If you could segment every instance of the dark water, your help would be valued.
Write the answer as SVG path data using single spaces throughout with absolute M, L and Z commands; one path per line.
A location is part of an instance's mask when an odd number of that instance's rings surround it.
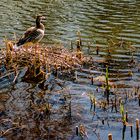
M 139 39 L 140 37 L 140 33 L 139 29 L 140 23 L 140 2 L 136 0 L 115 0 L 117 1 L 109 0 L 80 0 L 75 1 L 71 0 L 51 0 L 31 1 L 33 0 L 27 1 L 22 1 L 14 0 L 16 1 L 6 0 L 1 0 L 0 5 L 0 37 L 2 38 L 5 36 L 11 37 L 15 32 L 17 36 L 20 36 L 25 30 L 27 28 L 34 24 L 35 17 L 37 14 L 41 14 L 45 15 L 47 19 L 45 24 L 46 30 L 46 34 L 43 41 L 45 42 L 64 41 L 74 41 L 76 36 L 76 31 L 81 31 L 83 40 L 85 42 L 95 42 L 104 46 L 106 43 L 106 39 L 112 37 L 122 38 L 126 40 L 134 43 L 137 47 L 140 43 Z
M 0 0 L 0 42 L 5 36 L 10 39 L 14 39 L 14 33 L 18 39 L 27 28 L 34 24 L 36 14 L 39 14 L 46 16 L 45 29 L 46 27 L 45 37 L 43 38 L 42 43 L 58 43 L 62 42 L 66 47 L 70 47 L 71 40 L 75 48 L 75 41 L 77 38 L 77 31 L 80 31 L 82 40 L 83 47 L 82 48 L 85 53 L 94 57 L 95 61 L 95 66 L 90 71 L 85 68 L 82 72 L 78 72 L 78 82 L 76 83 L 66 81 L 65 89 L 61 89 L 59 86 L 53 91 L 52 96 L 48 95 L 48 91 L 46 91 L 44 99 L 54 106 L 52 107 L 53 113 L 50 118 L 46 118 L 46 120 L 38 122 L 35 118 L 35 114 L 41 108 L 37 107 L 33 107 L 30 111 L 30 98 L 34 92 L 34 105 L 38 106 L 39 95 L 41 91 L 38 86 L 21 82 L 17 83 L 14 87 L 5 88 L 1 90 L 1 95 L 6 93 L 6 97 L 1 99 L 1 110 L 5 109 L 6 117 L 2 115 L 2 119 L 9 118 L 14 122 L 18 122 L 20 116 L 22 119 L 22 124 L 26 126 L 26 129 L 22 133 L 13 132 L 10 131 L 7 135 L 7 139 L 13 138 L 14 139 L 24 139 L 25 135 L 27 139 L 43 139 L 47 139 L 44 135 L 49 135 L 50 139 L 57 139 L 55 135 L 59 135 L 60 139 L 75 139 L 75 126 L 81 123 L 85 125 L 88 134 L 89 140 L 95 140 L 99 138 L 102 140 L 107 140 L 107 135 L 110 131 L 113 135 L 115 140 L 120 140 L 120 133 L 122 133 L 122 128 L 121 117 L 119 113 L 113 113 L 109 110 L 103 111 L 97 106 L 97 114 L 93 117 L 94 112 L 90 110 L 89 92 L 94 93 L 99 104 L 103 99 L 103 90 L 99 87 L 101 78 L 105 75 L 105 65 L 109 63 L 110 82 L 117 87 L 113 92 L 118 93 L 117 97 L 125 98 L 126 93 L 130 96 L 125 106 L 129 113 L 129 119 L 135 127 L 135 119 L 140 117 L 140 110 L 135 93 L 135 88 L 139 87 L 140 77 L 140 17 L 140 0 L 57 0 L 42 0 L 38 1 L 30 0 L 31 1 L 23 0 L 20 1 L 16 0 Z M 72 114 L 73 118 L 72 123 L 65 118 L 67 110 L 64 109 L 65 106 L 62 101 L 64 95 L 70 92 L 72 100 Z M 127 140 L 135 138 L 130 138 L 130 128 L 128 127 L 126 131 Z M 1 126 L 1 130 L 15 126 L 12 124 Z M 91 85 L 90 78 L 92 75 L 94 78 L 94 85 Z M 118 45 L 111 47 L 111 39 L 115 44 L 117 41 Z M 99 55 L 96 55 L 96 46 L 99 46 Z M 102 125 L 102 120 L 106 120 L 104 125 Z M 4 82 L 0 82 L 2 88 Z M 90 46 L 90 49 L 88 53 L 88 46 Z M 99 88 L 99 92 L 97 92 L 96 88 Z M 63 108 L 64 112 L 61 112 L 61 108 Z M 125 46 L 123 42 L 128 44 Z M 68 104 L 70 100 L 68 96 Z M 64 93 L 62 95 L 58 93 Z M 113 94 L 112 97 L 114 99 Z

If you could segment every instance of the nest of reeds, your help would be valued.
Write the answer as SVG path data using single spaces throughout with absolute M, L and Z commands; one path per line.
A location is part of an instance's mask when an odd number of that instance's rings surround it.
M 14 82 L 18 76 L 19 71 L 24 69 L 25 67 L 26 71 L 23 77 L 24 80 L 29 81 L 37 82 L 43 79 L 45 79 L 47 74 L 50 73 L 54 73 L 56 76 L 58 72 L 65 73 L 66 75 L 66 71 L 70 73 L 74 71 L 75 69 L 80 68 L 82 64 L 86 61 L 88 62 L 90 60 L 85 59 L 82 54 L 80 50 L 80 49 L 76 51 L 71 51 L 67 49 L 61 45 L 40 45 L 32 47 L 23 46 L 17 50 L 13 50 L 13 43 L 10 41 L 6 41 L 6 46 L 5 48 L 1 48 L 0 53 L 0 80 L 8 74 L 9 75 L 12 73 L 16 74 L 15 75 Z

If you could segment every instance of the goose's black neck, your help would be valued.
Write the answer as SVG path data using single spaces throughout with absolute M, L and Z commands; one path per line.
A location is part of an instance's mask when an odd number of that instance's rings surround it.
M 38 17 L 37 16 L 36 23 L 36 27 L 39 28 L 41 27 L 41 21 L 39 20 L 42 20 Z
M 36 20 L 36 28 L 39 29 L 45 30 L 44 25 L 41 23 L 42 17 L 38 16 Z

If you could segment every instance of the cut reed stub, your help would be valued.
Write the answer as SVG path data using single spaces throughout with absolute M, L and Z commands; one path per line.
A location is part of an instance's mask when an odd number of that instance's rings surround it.
M 114 140 L 112 138 L 112 134 L 108 134 L 108 140 Z
M 136 119 L 136 140 L 139 140 L 139 119 Z

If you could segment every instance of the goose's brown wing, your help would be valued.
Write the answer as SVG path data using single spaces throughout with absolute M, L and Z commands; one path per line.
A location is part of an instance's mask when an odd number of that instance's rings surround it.
M 35 27 L 32 27 L 28 28 L 22 37 L 22 38 L 29 35 L 30 33 L 36 29 Z
M 36 42 L 43 37 L 42 33 L 41 33 L 40 29 L 36 29 L 35 27 L 33 28 L 29 28 L 25 33 L 21 39 L 17 42 L 17 46 L 20 46 L 24 44 L 30 42 L 34 42 L 32 43 Z

